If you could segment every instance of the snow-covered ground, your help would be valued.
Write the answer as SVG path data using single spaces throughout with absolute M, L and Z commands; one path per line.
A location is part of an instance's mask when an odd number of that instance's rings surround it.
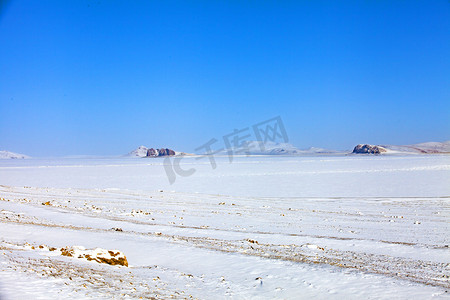
M 235 157 L 231 164 L 228 157 L 215 157 L 217 167 L 213 170 L 208 157 L 186 157 L 181 160 L 181 168 L 196 170 L 191 176 L 177 177 L 174 184 L 170 185 L 164 169 L 174 158 L 130 159 L 116 159 L 6 160 L 0 162 L 0 299 L 59 299 L 162 298 L 237 299 L 388 299 L 431 299 L 448 298 L 450 283 L 449 223 L 450 219 L 450 156 L 442 155 L 422 156 L 275 156 Z M 79 254 L 101 252 L 103 256 L 121 251 L 126 257 L 129 266 L 111 265 L 82 257 L 62 255 L 61 249 L 78 249 Z

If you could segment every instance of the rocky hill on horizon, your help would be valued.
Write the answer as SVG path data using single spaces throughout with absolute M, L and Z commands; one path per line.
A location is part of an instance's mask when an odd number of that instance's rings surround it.
M 215 154 L 218 155 L 226 155 L 231 152 L 235 155 L 322 155 L 344 155 L 349 153 L 349 151 L 341 151 L 312 147 L 305 149 L 300 149 L 288 143 L 263 142 L 259 141 L 250 141 L 242 144 L 240 148 L 225 149 Z M 353 148 L 352 154 L 381 154 L 385 155 L 396 154 L 429 154 L 450 153 L 450 141 L 444 142 L 429 142 L 407 145 L 383 145 L 359 144 Z M 128 157 L 155 157 L 179 155 L 187 155 L 183 152 L 178 152 L 168 148 L 149 148 L 145 146 L 140 146 L 127 154 Z M 196 153 L 202 155 L 205 153 Z
M 2 150 L 4 151 L 0 151 L 0 159 L 26 159 L 30 158 L 29 156 L 22 154 L 20 154 L 8 151 Z
M 429 142 L 407 145 L 381 145 L 361 144 L 357 145 L 353 150 L 352 154 L 441 154 L 450 153 L 450 140 L 445 142 Z
M 167 148 L 153 149 L 155 148 L 149 148 L 145 146 L 139 146 L 139 147 L 127 154 L 126 156 L 131 157 L 141 157 L 139 158 L 146 157 L 155 157 L 168 156 L 181 155 L 186 153 L 181 152 L 177 152 L 171 149 Z

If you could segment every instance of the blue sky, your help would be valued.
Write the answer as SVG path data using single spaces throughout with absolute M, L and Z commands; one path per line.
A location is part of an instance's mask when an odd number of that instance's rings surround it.
M 80 154 L 105 155 L 123 154 L 140 145 L 171 148 L 181 151 L 192 151 L 212 138 L 220 139 L 235 129 L 241 129 L 279 115 L 284 123 L 291 143 L 300 148 L 312 146 L 350 150 L 356 143 L 397 144 L 450 140 L 450 2 L 446 0 L 416 1 L 255 1 L 19 1 L 11 0 L 0 10 L 0 148 L 33 156 L 54 156 Z

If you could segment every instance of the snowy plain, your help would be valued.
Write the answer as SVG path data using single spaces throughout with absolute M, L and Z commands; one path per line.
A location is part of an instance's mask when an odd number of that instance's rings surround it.
M 449 230 L 450 212 L 450 155 L 346 156 L 268 156 L 234 157 L 231 164 L 227 156 L 214 157 L 217 167 L 213 169 L 208 157 L 184 157 L 181 161 L 182 169 L 195 169 L 194 174 L 186 177 L 178 176 L 173 184 L 169 183 L 164 166 L 174 159 L 153 158 L 37 159 L 0 161 L 0 299 L 128 298 L 269 299 L 409 299 L 432 299 L 449 298 L 450 276 Z M 55 252 L 39 249 L 39 244 L 53 247 L 82 246 L 88 248 L 118 249 L 127 256 L 129 267 L 113 266 L 59 255 Z

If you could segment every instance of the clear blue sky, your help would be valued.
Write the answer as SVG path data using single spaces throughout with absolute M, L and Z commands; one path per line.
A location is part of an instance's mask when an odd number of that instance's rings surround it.
M 167 147 L 182 151 L 192 151 L 212 138 L 221 139 L 223 135 L 278 115 L 282 117 L 291 143 L 300 148 L 312 146 L 348 150 L 358 143 L 401 144 L 450 140 L 450 4 L 449 0 L 411 1 L 312 1 L 235 1 L 10 1 L 0 7 L 0 148 L 33 156 L 52 156 L 80 154 L 106 155 L 123 154 L 142 144 L 155 147 Z

